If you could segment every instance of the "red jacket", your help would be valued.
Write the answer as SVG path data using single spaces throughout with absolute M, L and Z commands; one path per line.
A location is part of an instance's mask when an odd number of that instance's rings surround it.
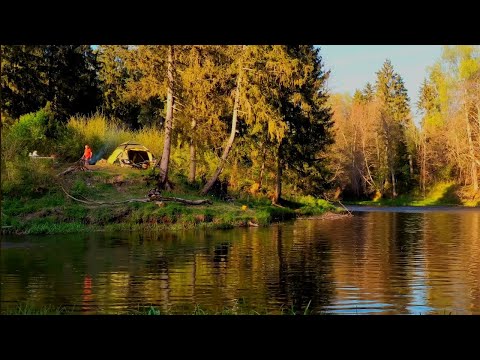
M 89 160 L 89 158 L 90 160 L 92 156 L 92 152 L 90 148 L 85 148 L 84 155 L 83 155 L 85 159 Z

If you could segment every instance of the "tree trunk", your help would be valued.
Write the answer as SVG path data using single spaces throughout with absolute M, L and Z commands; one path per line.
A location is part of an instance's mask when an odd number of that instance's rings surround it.
M 411 180 L 413 177 L 413 171 L 414 173 L 413 166 L 413 158 L 411 154 L 408 155 L 409 162 L 410 176 Z
M 371 173 L 370 168 L 368 161 L 368 155 L 365 148 L 365 137 L 362 137 L 362 148 L 364 161 L 368 176 L 369 179 L 372 186 L 374 187 L 375 191 L 379 191 L 380 190 L 375 182 Z
M 189 177 L 188 179 L 189 183 L 193 183 L 195 182 L 196 172 L 196 150 L 195 145 L 192 138 L 192 140 L 190 140 L 190 166 Z
M 259 177 L 259 188 L 257 189 L 261 189 L 262 187 L 263 177 L 264 175 L 265 165 L 266 147 L 264 146 L 262 150 L 262 160 L 261 169 Z
M 158 186 L 161 190 L 167 185 L 168 177 L 169 162 L 170 158 L 171 140 L 171 133 L 173 121 L 173 92 L 174 78 L 173 74 L 174 68 L 174 46 L 170 44 L 168 51 L 167 76 L 168 76 L 167 101 L 167 109 L 165 123 L 165 135 L 163 151 L 160 164 L 160 174 L 158 182 Z
M 232 123 L 230 136 L 227 143 L 223 153 L 219 164 L 215 172 L 210 180 L 209 180 L 199 194 L 203 195 L 207 194 L 214 184 L 218 178 L 224 167 L 225 163 L 234 141 L 236 133 L 237 116 L 239 103 L 241 78 L 243 70 L 240 64 L 240 70 L 237 79 L 235 99 L 232 118 Z
M 474 147 L 471 130 L 471 127 L 469 119 L 467 106 L 465 105 L 466 115 L 465 113 L 466 125 L 467 132 L 469 147 L 469 153 L 471 160 L 471 169 L 472 183 L 473 191 L 476 193 L 479 189 L 478 178 L 478 174 Z
M 395 170 L 391 169 L 392 188 L 392 192 L 393 198 L 396 198 L 397 196 L 396 187 L 396 183 L 394 171 Z
M 192 119 L 192 136 L 190 140 L 190 165 L 189 180 L 190 184 L 195 182 L 196 172 L 196 149 L 193 135 L 196 125 L 196 121 Z
M 280 145 L 278 150 L 277 159 L 277 167 L 276 180 L 276 184 L 275 193 L 273 201 L 274 204 L 278 204 L 280 202 L 282 191 L 282 173 L 283 167 L 282 169 L 281 150 L 281 145 Z
M 423 147 L 422 156 L 422 190 L 423 196 L 425 199 L 426 193 L 426 151 L 427 153 L 426 144 L 426 136 L 424 133 L 423 138 L 423 144 L 422 149 Z

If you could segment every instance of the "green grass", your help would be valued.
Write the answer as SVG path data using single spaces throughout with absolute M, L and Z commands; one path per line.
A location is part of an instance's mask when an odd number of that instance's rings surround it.
M 324 200 L 306 197 L 282 201 L 283 206 L 272 206 L 268 199 L 238 193 L 234 202 L 226 202 L 209 195 L 205 197 L 198 196 L 198 189 L 187 184 L 184 178 L 176 173 L 171 176 L 176 188 L 161 195 L 189 199 L 209 198 L 213 201 L 212 205 L 191 206 L 167 201 L 160 205 L 152 202 L 142 203 L 138 202 L 115 204 L 86 204 L 72 200 L 64 194 L 61 185 L 73 196 L 81 200 L 93 200 L 99 202 L 119 202 L 131 199 L 144 199 L 146 194 L 154 185 L 148 183 L 150 172 L 107 165 L 92 166 L 92 172 L 76 172 L 60 178 L 61 182 L 56 175 L 69 165 L 65 164 L 58 169 L 50 169 L 50 173 L 45 173 L 43 178 L 49 178 L 42 184 L 50 184 L 42 193 L 34 195 L 27 192 L 19 196 L 14 192 L 5 192 L 2 203 L 2 232 L 20 234 L 53 234 L 103 230 L 110 231 L 128 231 L 141 230 L 152 231 L 175 230 L 198 228 L 227 229 L 255 224 L 263 227 L 275 222 L 291 220 L 304 215 L 320 214 L 329 211 L 336 211 L 335 207 Z
M 443 182 L 437 184 L 432 187 L 425 197 L 417 194 L 409 194 L 401 195 L 394 199 L 390 199 L 382 198 L 375 201 L 371 200 L 363 201 L 345 201 L 344 204 L 372 206 L 457 206 L 461 205 L 466 206 L 480 206 L 480 199 L 474 200 L 460 197 L 460 187 L 452 182 Z
M 138 306 L 137 309 L 117 313 L 117 315 L 207 315 L 313 315 L 326 314 L 322 312 L 315 313 L 310 308 L 311 300 L 304 309 L 297 309 L 293 306 L 286 306 L 282 305 L 278 310 L 274 311 L 262 310 L 264 311 L 258 311 L 246 308 L 244 301 L 241 299 L 236 301 L 234 305 L 230 307 L 223 307 L 215 310 L 204 308 L 197 303 L 193 308 L 174 307 L 164 310 L 154 306 Z M 2 312 L 2 315 L 71 315 L 76 313 L 73 311 L 69 311 L 64 307 L 43 306 L 39 307 L 26 303 L 19 303 L 16 307 L 8 309 Z
M 454 205 L 461 205 L 462 202 L 456 193 L 457 187 L 452 181 L 447 183 L 440 183 L 434 186 L 427 195 L 424 199 L 420 200 L 412 201 L 412 206 L 431 206 Z
M 68 314 L 67 310 L 63 307 L 46 306 L 38 307 L 34 305 L 27 303 L 19 303 L 16 307 L 2 311 L 2 315 L 64 315 Z

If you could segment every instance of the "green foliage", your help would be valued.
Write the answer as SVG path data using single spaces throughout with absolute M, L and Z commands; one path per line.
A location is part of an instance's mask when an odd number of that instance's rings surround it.
M 125 63 L 128 52 L 128 46 L 124 45 L 103 45 L 98 47 L 98 55 L 99 69 L 98 74 L 100 82 L 100 88 L 102 92 L 103 105 L 102 108 L 106 116 L 116 118 L 127 124 L 132 128 L 137 128 L 139 125 L 139 119 L 142 109 L 142 105 L 137 102 L 126 99 L 125 93 L 126 91 L 126 84 L 133 75 L 128 70 Z
M 45 83 L 42 74 L 41 68 L 43 60 L 43 48 L 39 45 L 1 45 L 2 56 L 1 61 L 2 74 L 1 79 L 2 109 L 1 107 L 2 115 L 7 115 L 13 119 L 17 119 L 22 115 L 36 111 L 46 103 L 44 87 Z
M 2 98 L 6 106 L 1 109 L 13 118 L 36 111 L 51 101 L 56 120 L 63 121 L 70 115 L 81 113 L 85 114 L 93 112 L 98 104 L 98 85 L 96 76 L 97 66 L 96 57 L 90 45 L 2 45 L 2 80 L 1 84 Z M 48 137 L 55 137 L 55 133 L 49 133 Z M 55 124 L 51 123 L 49 129 L 55 128 Z
M 296 213 L 292 209 L 288 208 L 273 206 L 269 206 L 259 211 L 256 216 L 256 220 L 257 220 L 259 224 L 265 225 L 274 222 L 290 220 L 294 219 L 296 217 Z
M 336 207 L 329 202 L 323 199 L 314 198 L 313 196 L 301 196 L 294 200 L 302 205 L 297 212 L 302 215 L 308 216 L 313 215 L 319 215 L 324 213 L 328 211 L 335 211 Z
M 5 135 L 1 141 L 6 143 L 2 145 L 2 151 L 3 155 L 10 159 L 16 158 L 18 156 L 25 157 L 36 149 L 39 155 L 46 154 L 51 155 L 47 152 L 50 150 L 46 134 L 51 115 L 47 109 L 42 109 L 36 112 L 23 115 L 13 124 L 11 126 L 4 129 Z
M 56 191 L 54 182 L 52 187 L 52 180 L 54 176 L 52 172 L 52 164 L 51 160 L 35 159 L 18 157 L 9 160 L 5 160 L 5 170 L 2 170 L 2 193 L 8 195 L 38 197 L 44 194 L 52 191 Z
M 18 303 L 15 308 L 9 308 L 4 311 L 2 311 L 2 315 L 64 315 L 68 313 L 65 307 L 57 307 L 49 306 L 39 307 L 33 304 L 27 302 L 25 303 Z
M 87 231 L 87 228 L 82 224 L 77 222 L 67 223 L 58 223 L 52 220 L 48 221 L 44 219 L 36 223 L 30 224 L 28 228 L 26 229 L 25 234 L 32 235 L 55 234 L 71 233 L 75 233 Z
M 455 183 L 451 182 L 443 182 L 434 185 L 425 198 L 425 199 L 411 202 L 413 206 L 429 206 L 434 205 L 438 206 L 443 205 L 460 205 L 461 201 L 458 196 L 456 192 L 458 187 Z

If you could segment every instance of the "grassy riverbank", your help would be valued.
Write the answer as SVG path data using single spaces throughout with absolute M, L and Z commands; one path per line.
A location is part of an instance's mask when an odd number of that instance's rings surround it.
M 265 226 L 273 222 L 290 220 L 302 216 L 320 215 L 326 212 L 341 212 L 341 210 L 324 200 L 315 199 L 310 196 L 291 199 L 280 206 L 273 206 L 268 199 L 240 193 L 234 194 L 234 201 L 225 201 L 213 196 L 198 197 L 199 184 L 188 184 L 185 178 L 173 175 L 172 182 L 176 185 L 172 192 L 162 192 L 162 196 L 175 197 L 192 200 L 209 198 L 213 204 L 195 205 L 186 205 L 174 202 L 125 202 L 132 199 L 145 199 L 147 192 L 155 186 L 151 170 L 139 170 L 119 167 L 102 162 L 97 165 L 89 167 L 91 171 L 79 171 L 61 176 L 56 176 L 66 168 L 66 164 L 54 166 L 47 164 L 40 165 L 29 173 L 30 179 L 24 179 L 23 185 L 11 188 L 2 196 L 2 229 L 3 233 L 28 234 L 49 234 L 91 231 L 144 230 L 175 230 L 193 228 L 231 228 L 239 226 Z M 78 200 L 72 199 L 67 193 Z
M 345 201 L 344 204 L 354 205 L 377 206 L 462 206 L 471 207 L 480 206 L 480 198 L 472 196 L 467 189 L 458 186 L 453 183 L 438 183 L 428 192 L 427 192 L 425 197 L 419 194 L 409 194 L 401 195 L 394 199 L 389 199 L 381 198 L 376 200 L 360 201 Z

